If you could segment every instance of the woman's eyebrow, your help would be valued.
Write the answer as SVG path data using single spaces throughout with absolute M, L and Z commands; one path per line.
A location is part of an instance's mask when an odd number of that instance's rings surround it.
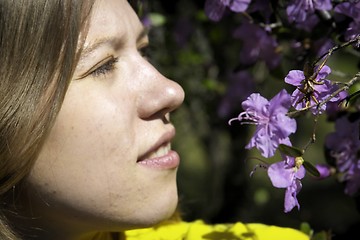
M 101 38 L 97 40 L 93 43 L 89 44 L 89 46 L 85 46 L 82 50 L 81 54 L 80 61 L 86 58 L 90 55 L 98 48 L 104 45 L 109 45 L 118 46 L 122 44 L 124 40 L 123 38 L 115 36 L 116 37 L 107 37 Z M 146 37 L 147 37 L 149 31 L 148 28 L 142 28 L 142 29 L 139 33 L 136 39 L 137 42 L 139 42 Z
M 97 49 L 104 45 L 118 45 L 122 43 L 122 39 L 118 37 L 103 37 L 105 38 L 101 38 L 90 44 L 82 49 L 81 54 L 80 61 L 86 58 L 90 55 Z

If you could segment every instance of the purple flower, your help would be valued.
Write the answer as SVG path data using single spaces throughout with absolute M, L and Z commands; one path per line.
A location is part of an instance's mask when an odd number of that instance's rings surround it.
M 348 41 L 352 39 L 354 39 L 360 35 L 360 21 L 358 22 L 351 22 L 346 30 L 345 35 L 345 40 Z M 358 42 L 357 47 L 359 47 L 359 43 Z
M 323 179 L 328 178 L 331 174 L 332 171 L 330 166 L 326 164 L 316 164 L 316 167 L 320 174 L 320 178 L 319 176 L 318 179 Z
M 284 160 L 270 165 L 267 172 L 273 186 L 279 188 L 285 188 L 286 190 L 285 194 L 284 207 L 284 212 L 289 212 L 296 206 L 299 210 L 300 206 L 297 199 L 297 195 L 300 191 L 302 187 L 301 181 L 300 180 L 304 177 L 306 172 L 304 167 L 302 166 L 302 162 L 303 162 L 302 158 L 296 158 L 287 156 L 283 156 Z
M 344 100 L 348 95 L 349 94 L 345 91 L 343 91 L 339 93 L 339 101 L 329 102 L 327 103 L 326 108 L 326 115 L 328 120 L 331 120 L 336 118 L 339 112 L 344 110 L 344 105 L 340 103 L 342 102 L 340 101 Z
M 305 20 L 301 22 L 297 22 L 294 24 L 297 29 L 299 29 L 303 30 L 307 32 L 309 32 L 313 31 L 313 30 L 320 21 L 319 17 L 317 15 L 313 14 L 311 15 L 309 15 Z
M 351 18 L 353 20 L 349 25 L 345 32 L 345 40 L 349 40 L 354 38 L 358 36 L 360 32 L 360 2 L 358 1 L 356 2 L 344 2 L 339 4 L 334 8 L 334 12 L 344 15 Z
M 304 22 L 309 15 L 313 15 L 316 9 L 317 10 L 331 10 L 332 8 L 331 0 L 293 0 L 288 6 L 286 10 L 288 18 L 290 22 Z
M 314 115 L 320 113 L 326 110 L 326 104 L 323 104 L 318 110 L 317 104 L 325 100 L 334 92 L 339 89 L 338 87 L 325 78 L 330 74 L 331 70 L 328 66 L 324 65 L 320 70 L 313 81 L 307 80 L 305 78 L 304 72 L 299 70 L 291 70 L 285 78 L 285 82 L 292 85 L 298 87 L 292 94 L 292 104 L 298 111 L 305 108 L 309 108 Z M 335 97 L 331 98 L 329 102 L 335 102 L 341 99 L 338 93 Z M 317 69 L 314 70 L 317 71 Z
M 242 124 L 254 124 L 257 126 L 254 135 L 246 147 L 248 149 L 255 147 L 261 152 L 262 156 L 267 157 L 273 156 L 280 143 L 284 143 L 289 141 L 288 136 L 296 131 L 296 121 L 286 115 L 291 104 L 290 99 L 290 95 L 284 90 L 282 90 L 269 101 L 257 93 L 251 94 L 242 104 L 244 111 L 236 118 L 229 119 L 229 125 L 233 120 L 238 120 L 242 122 Z
M 350 122 L 346 115 L 336 120 L 335 127 L 335 132 L 330 133 L 327 137 L 325 144 L 328 149 L 330 149 L 330 155 L 336 159 L 336 166 L 338 171 L 341 175 L 340 181 L 346 182 L 345 193 L 349 195 L 353 195 L 360 190 L 360 159 L 358 154 L 360 149 L 359 130 L 360 119 L 355 120 L 357 121 Z
M 206 0 L 205 5 L 205 13 L 208 17 L 210 19 L 214 21 L 219 21 L 222 17 L 224 14 L 227 7 L 232 11 L 235 12 L 243 12 L 247 9 L 249 4 L 250 4 L 251 0 Z
M 281 58 L 277 51 L 278 44 L 274 38 L 263 28 L 255 24 L 245 21 L 240 27 L 235 30 L 234 35 L 235 38 L 242 40 L 243 44 L 242 49 L 240 53 L 240 63 L 246 65 L 250 65 L 254 63 L 259 60 L 263 60 L 270 69 L 272 69 L 278 66 L 280 62 Z
M 334 12 L 336 12 L 347 16 L 351 18 L 356 22 L 360 22 L 360 2 L 344 2 L 339 4 L 334 8 Z

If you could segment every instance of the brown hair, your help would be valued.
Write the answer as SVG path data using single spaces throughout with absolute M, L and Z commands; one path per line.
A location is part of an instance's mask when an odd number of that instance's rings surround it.
M 2 0 L 0 4 L 0 204 L 0 239 L 17 239 L 10 229 L 3 216 L 5 209 L 4 204 L 7 193 L 25 177 L 29 172 L 59 111 L 79 56 L 82 40 L 79 35 L 85 32 L 85 21 L 90 12 L 91 6 L 88 0 Z

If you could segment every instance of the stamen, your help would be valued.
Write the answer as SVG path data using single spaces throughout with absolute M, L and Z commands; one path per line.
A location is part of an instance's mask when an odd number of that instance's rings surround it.
M 262 159 L 261 159 L 257 157 L 251 157 L 246 159 L 254 159 L 260 161 L 261 163 L 255 165 L 255 167 L 253 169 L 250 173 L 250 177 L 252 177 L 252 176 L 256 171 L 259 168 L 266 169 L 264 170 L 268 169 L 269 165 L 269 164 Z
M 252 177 L 254 173 L 255 173 L 258 168 L 261 168 L 266 170 L 267 168 L 268 170 L 268 166 L 263 164 L 257 164 L 250 173 L 250 177 Z

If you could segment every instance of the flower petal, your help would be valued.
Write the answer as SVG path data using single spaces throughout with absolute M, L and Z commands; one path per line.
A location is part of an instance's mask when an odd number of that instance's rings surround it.
M 258 125 L 253 137 L 251 139 L 249 143 L 246 147 L 248 149 L 255 147 L 260 151 L 261 155 L 265 157 L 266 158 L 272 157 L 274 155 L 279 143 L 273 139 L 269 136 L 267 131 L 265 125 Z
M 285 161 L 281 161 L 270 165 L 267 171 L 273 186 L 279 188 L 285 188 L 289 187 L 293 183 L 294 173 L 294 169 L 292 168 L 285 168 Z
M 243 12 L 248 8 L 249 4 L 252 1 L 250 0 L 232 0 L 234 1 L 230 1 L 229 7 L 232 11 L 237 12 Z
M 259 113 L 264 113 L 266 108 L 268 104 L 269 103 L 267 99 L 263 97 L 258 93 L 252 93 L 242 104 L 242 106 L 245 111 L 247 111 Z
M 270 100 L 269 105 L 269 113 L 272 115 L 280 114 L 280 113 L 284 114 L 287 113 L 291 105 L 291 95 L 287 93 L 288 92 L 284 89 L 282 90 Z
M 226 6 L 221 3 L 221 1 L 217 0 L 206 0 L 205 5 L 205 12 L 208 18 L 214 21 L 219 21 L 222 17 L 225 11 Z
M 297 87 L 301 86 L 301 81 L 305 79 L 305 77 L 303 71 L 297 70 L 291 70 L 285 78 L 285 82 L 292 85 Z
M 301 190 L 302 186 L 300 181 L 296 180 L 294 180 L 293 184 L 286 189 L 284 205 L 284 211 L 285 213 L 290 212 L 296 205 L 299 210 L 300 206 L 297 199 L 297 195 L 300 190 Z

